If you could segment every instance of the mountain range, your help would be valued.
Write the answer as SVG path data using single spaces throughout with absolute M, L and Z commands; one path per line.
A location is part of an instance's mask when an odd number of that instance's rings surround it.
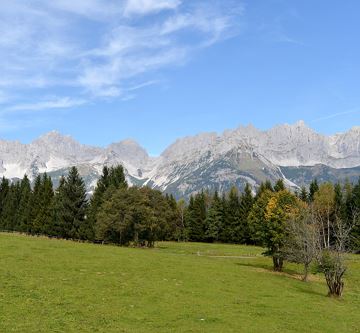
M 0 175 L 12 179 L 22 178 L 25 173 L 33 180 L 39 173 L 47 172 L 52 178 L 56 186 L 61 175 L 66 173 L 69 167 L 77 166 L 86 183 L 89 193 L 93 190 L 104 165 L 123 164 L 129 184 L 146 185 L 173 194 L 177 197 L 186 197 L 202 189 L 225 191 L 234 185 L 242 189 L 248 181 L 254 188 L 267 179 L 273 182 L 281 177 L 289 187 L 295 188 L 309 183 L 314 177 L 321 181 L 355 181 L 360 175 L 360 126 L 354 127 L 345 133 L 341 133 L 329 136 L 322 135 L 309 128 L 302 120 L 294 124 L 279 125 L 265 131 L 259 130 L 252 126 L 241 126 L 234 130 L 226 130 L 222 134 L 212 133 L 202 133 L 195 136 L 181 138 L 172 144 L 158 157 L 150 157 L 146 150 L 133 140 L 124 140 L 105 147 L 96 147 L 81 144 L 72 138 L 53 131 L 42 136 L 29 144 L 23 144 L 17 141 L 0 140 Z

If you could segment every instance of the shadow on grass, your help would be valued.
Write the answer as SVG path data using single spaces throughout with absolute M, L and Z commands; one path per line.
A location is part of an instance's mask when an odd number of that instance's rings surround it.
M 272 266 L 267 264 L 262 263 L 244 262 L 236 262 L 235 265 L 243 266 L 244 267 L 248 267 L 267 270 L 272 271 Z
M 302 278 L 302 274 L 297 271 L 293 269 L 287 268 L 283 268 L 283 272 L 278 272 L 274 271 L 273 266 L 270 264 L 247 262 L 237 262 L 236 265 L 258 269 L 274 274 L 281 276 L 290 277 L 299 280 L 303 279 Z
M 283 272 L 274 272 L 272 265 L 267 264 L 263 263 L 256 263 L 248 262 L 246 263 L 242 262 L 238 262 L 234 265 L 253 268 L 259 271 L 272 274 L 284 278 L 288 278 L 296 280 L 301 283 L 294 284 L 294 286 L 299 292 L 323 297 L 328 297 L 324 291 L 324 293 L 314 290 L 314 286 L 311 281 L 306 282 L 302 280 L 302 274 L 292 269 L 286 269 L 288 268 L 283 269 Z
M 312 289 L 310 285 L 310 282 L 306 282 L 302 281 L 302 284 L 299 284 L 294 287 L 299 291 L 299 292 L 307 294 L 312 295 L 323 297 L 328 297 L 326 293 L 327 292 L 322 293 L 318 291 Z

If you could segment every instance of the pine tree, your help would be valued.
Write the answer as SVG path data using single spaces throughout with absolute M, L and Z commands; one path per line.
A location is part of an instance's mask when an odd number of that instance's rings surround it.
M 309 190 L 309 202 L 313 202 L 314 201 L 314 197 L 315 193 L 319 190 L 319 186 L 317 182 L 317 179 L 315 179 L 310 183 Z
M 31 206 L 30 206 L 32 198 L 32 194 L 31 185 L 29 180 L 26 174 L 25 174 L 23 179 L 21 180 L 20 187 L 20 198 L 19 207 L 17 213 L 17 222 L 19 226 L 19 231 L 30 233 L 31 227 L 31 216 L 30 214 L 31 210 Z
M 334 185 L 334 192 L 335 196 L 334 199 L 335 209 L 334 209 L 336 217 L 340 218 L 343 220 L 347 218 L 346 215 L 346 210 L 344 198 L 341 185 L 338 183 Z
M 42 180 L 41 175 L 37 175 L 34 182 L 33 193 L 31 197 L 30 208 L 30 225 L 29 232 L 32 234 L 36 234 L 41 232 L 42 230 L 42 225 L 37 223 L 41 223 L 41 220 L 36 217 L 38 217 L 41 210 L 42 185 Z
M 16 213 L 18 209 L 19 205 L 20 193 L 20 184 L 21 183 L 17 182 L 16 183 L 12 183 L 9 188 L 8 192 L 5 198 L 4 203 L 2 214 L 2 224 L 4 229 L 8 231 L 13 231 L 18 229 L 16 218 Z
M 53 224 L 52 214 L 54 202 L 54 195 L 53 184 L 51 179 L 45 172 L 42 177 L 42 181 L 41 188 L 42 192 L 41 199 L 41 209 L 37 218 L 40 220 L 38 224 L 42 225 L 42 230 L 40 231 L 44 234 L 48 235 L 52 234 Z
M 285 190 L 285 187 L 283 179 L 278 179 L 274 187 L 274 191 L 277 192 Z
M 178 210 L 177 202 L 173 194 L 168 195 L 167 193 L 165 196 L 165 200 L 167 204 L 167 208 L 165 212 L 163 213 L 167 216 L 164 216 L 169 223 L 166 223 L 160 233 L 159 233 L 161 238 L 165 240 L 178 240 L 181 232 L 181 225 L 180 216 Z
M 353 204 L 353 185 L 347 181 L 347 183 L 346 181 L 343 188 L 344 190 L 344 199 L 345 213 L 346 219 L 349 223 L 353 215 L 353 209 L 354 211 Z
M 309 198 L 309 195 L 308 194 L 305 186 L 302 186 L 301 189 L 299 196 L 300 199 L 304 202 L 308 202 Z
M 63 217 L 62 219 L 63 213 L 63 209 L 64 209 L 63 205 L 64 199 L 63 201 L 64 193 L 64 189 L 66 181 L 65 177 L 61 176 L 58 187 L 55 192 L 53 208 L 51 216 L 53 221 L 52 227 L 49 231 L 49 235 L 56 237 L 65 238 L 66 236 L 65 223 Z
M 355 226 L 352 231 L 351 236 L 351 246 L 356 252 L 360 252 L 360 198 L 360 177 L 358 181 L 358 182 L 353 188 L 351 196 L 351 211 L 347 213 L 349 214 L 349 222 L 351 221 L 352 223 L 355 221 L 352 221 L 355 218 L 357 220 Z
M 216 191 L 212 199 L 212 201 L 206 217 L 206 229 L 205 236 L 207 241 L 214 242 L 218 241 L 220 237 L 221 230 L 223 225 L 224 217 L 224 211 L 223 207 L 222 202 L 218 195 L 218 192 Z
M 243 192 L 240 198 L 240 213 L 242 224 L 242 230 L 243 228 L 241 244 L 242 243 L 248 244 L 251 243 L 251 234 L 250 230 L 248 217 L 254 203 L 254 198 L 252 192 L 251 186 L 247 183 Z
M 224 228 L 223 228 L 221 237 L 222 241 L 226 242 L 237 243 L 241 243 L 244 236 L 244 231 L 242 222 L 242 218 L 240 210 L 240 201 L 238 191 L 235 187 L 232 187 L 229 193 L 226 201 L 225 210 Z
M 177 203 L 177 227 L 175 231 L 174 238 L 175 240 L 180 241 L 187 241 L 189 237 L 188 236 L 188 229 L 186 223 L 187 209 L 187 205 L 185 200 L 184 199 L 180 199 Z
M 33 234 L 51 234 L 52 217 L 53 201 L 54 193 L 53 189 L 53 185 L 50 177 L 45 173 L 43 175 L 39 175 L 36 177 L 32 196 L 31 197 L 31 203 L 30 201 L 31 209 L 30 213 L 31 225 L 30 232 Z
M 264 191 L 269 191 L 273 192 L 274 190 L 270 181 L 269 180 L 265 180 L 267 181 L 261 183 L 256 193 L 256 199 L 260 197 Z
M 0 184 L 0 229 L 5 230 L 5 222 L 3 216 L 4 207 L 6 198 L 9 192 L 10 186 L 8 179 L 7 179 L 4 177 L 3 177 Z
M 189 231 L 189 239 L 192 241 L 201 242 L 205 240 L 205 232 L 206 210 L 206 205 L 205 192 L 200 193 L 195 195 L 195 197 L 190 199 L 190 203 L 188 209 L 187 220 Z
M 265 189 L 270 191 L 274 192 L 274 189 L 270 181 L 271 180 L 266 180 L 265 183 Z
M 92 232 L 89 225 L 86 220 L 87 201 L 85 185 L 83 180 L 80 176 L 76 167 L 72 167 L 67 176 L 60 186 L 57 193 L 55 207 L 56 211 L 55 213 L 57 221 L 56 223 L 56 227 L 60 226 L 62 233 L 62 237 L 73 239 L 88 239 L 88 233 Z
M 123 165 L 118 165 L 118 166 L 110 168 L 109 178 L 110 186 L 112 186 L 116 188 L 117 189 L 124 187 L 126 188 L 127 187 L 127 183 L 125 177 L 124 170 L 122 166 Z

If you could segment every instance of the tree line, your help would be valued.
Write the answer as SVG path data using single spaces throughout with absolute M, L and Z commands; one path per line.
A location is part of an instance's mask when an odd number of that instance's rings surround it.
M 315 262 L 321 271 L 328 275 L 328 285 L 333 294 L 342 294 L 342 277 L 346 269 L 341 254 L 347 251 L 360 251 L 359 211 L 360 207 L 360 181 L 354 185 L 348 183 L 344 185 L 327 183 L 319 184 L 314 180 L 307 189 L 304 187 L 294 193 L 286 189 L 282 179 L 273 184 L 266 180 L 255 192 L 248 183 L 242 193 L 235 186 L 227 193 L 210 193 L 203 191 L 191 196 L 188 202 L 146 187 L 128 187 L 122 166 L 110 167 L 105 166 L 92 196 L 88 199 L 84 182 L 76 167 L 71 168 L 66 177 L 61 177 L 58 188 L 54 190 L 51 178 L 46 174 L 37 176 L 32 187 L 27 176 L 15 183 L 3 178 L 0 184 L 0 229 L 6 231 L 16 231 L 34 235 L 43 235 L 68 239 L 129 245 L 152 247 L 156 241 L 163 240 L 206 242 L 217 242 L 260 245 L 266 248 L 265 254 L 272 257 L 275 270 L 281 271 L 285 260 L 292 261 L 304 264 L 304 279 L 306 280 L 310 265 Z
M 174 235 L 177 207 L 177 201 L 171 196 L 164 196 L 161 192 L 148 188 L 128 187 L 122 166 L 110 167 L 105 167 L 93 194 L 89 200 L 86 190 L 85 184 L 76 167 L 72 167 L 66 177 L 61 177 L 58 188 L 54 190 L 52 180 L 46 173 L 37 176 L 32 187 L 29 179 L 26 175 L 19 181 L 12 182 L 3 177 L 0 184 L 0 229 L 4 231 L 15 231 L 35 235 L 42 235 L 67 239 L 128 245 L 132 244 L 142 246 L 153 247 L 156 240 L 174 240 Z

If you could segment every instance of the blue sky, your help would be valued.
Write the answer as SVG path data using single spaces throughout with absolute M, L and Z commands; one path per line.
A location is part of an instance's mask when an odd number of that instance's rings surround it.
M 0 138 L 29 142 L 43 133 L 54 129 L 72 136 L 83 143 L 102 146 L 126 138 L 134 138 L 155 156 L 178 137 L 209 131 L 221 131 L 250 123 L 259 128 L 266 129 L 280 123 L 292 123 L 301 119 L 319 132 L 327 134 L 343 131 L 360 124 L 360 21 L 358 17 L 360 2 L 355 0 L 129 0 L 32 0 L 0 0 Z

